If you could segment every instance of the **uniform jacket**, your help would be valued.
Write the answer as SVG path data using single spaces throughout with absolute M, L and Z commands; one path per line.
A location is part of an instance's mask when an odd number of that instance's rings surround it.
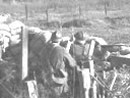
M 75 66 L 76 65 L 75 61 L 69 53 L 67 53 L 67 52 L 63 47 L 58 45 L 59 46 L 55 46 L 54 44 L 49 43 L 43 51 L 41 55 L 42 55 L 42 63 L 43 61 L 42 65 L 44 68 L 45 66 L 47 70 L 47 68 L 53 69 L 50 71 L 54 70 L 52 71 L 57 72 L 61 69 L 65 71 L 67 67 L 68 68 L 71 68 Z
M 69 53 L 66 52 L 68 51 L 64 50 L 66 49 L 60 46 L 53 46 L 53 49 L 50 55 L 50 63 L 53 67 L 55 70 L 61 69 L 65 70 L 65 68 L 74 67 L 75 65 L 75 61 L 74 60 Z
M 88 59 L 88 54 L 90 42 L 86 42 L 83 46 L 81 43 L 75 41 L 73 45 L 72 43 L 70 50 L 70 53 L 72 56 L 76 61 L 78 65 L 82 65 L 85 61 L 86 63 Z

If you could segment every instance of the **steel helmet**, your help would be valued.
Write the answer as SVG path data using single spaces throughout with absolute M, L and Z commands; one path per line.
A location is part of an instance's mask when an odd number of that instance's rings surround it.
M 62 37 L 61 33 L 59 31 L 55 31 L 52 35 L 51 38 L 52 43 L 53 42 L 57 42 L 61 41 Z

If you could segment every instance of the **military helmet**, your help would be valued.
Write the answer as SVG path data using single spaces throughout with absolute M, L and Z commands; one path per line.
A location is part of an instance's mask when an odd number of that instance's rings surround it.
M 56 31 L 52 33 L 51 40 L 53 42 L 57 42 L 61 41 L 62 37 L 61 33 L 58 31 Z
M 82 40 L 80 41 L 85 40 L 85 36 L 84 32 L 80 31 L 79 31 L 73 36 L 77 39 L 75 40 Z

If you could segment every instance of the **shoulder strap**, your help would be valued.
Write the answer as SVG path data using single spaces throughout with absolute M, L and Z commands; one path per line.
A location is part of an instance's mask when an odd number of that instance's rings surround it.
M 90 44 L 86 42 L 83 47 L 83 51 L 82 55 L 87 56 L 88 54 L 89 49 L 90 45 Z

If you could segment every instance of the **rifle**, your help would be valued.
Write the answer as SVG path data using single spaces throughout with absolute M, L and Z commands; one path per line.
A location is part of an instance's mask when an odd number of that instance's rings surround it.
M 102 49 L 103 49 L 110 52 L 115 52 L 120 51 L 122 45 L 123 46 L 129 46 L 127 45 L 121 44 L 118 44 L 114 45 L 101 45 Z
M 99 82 L 99 86 L 100 85 L 104 88 L 105 88 L 106 91 L 110 91 L 109 87 L 107 86 L 101 78 L 97 76 L 97 79 L 94 75 L 93 77 L 90 73 L 91 78 L 93 78 L 98 84 Z

